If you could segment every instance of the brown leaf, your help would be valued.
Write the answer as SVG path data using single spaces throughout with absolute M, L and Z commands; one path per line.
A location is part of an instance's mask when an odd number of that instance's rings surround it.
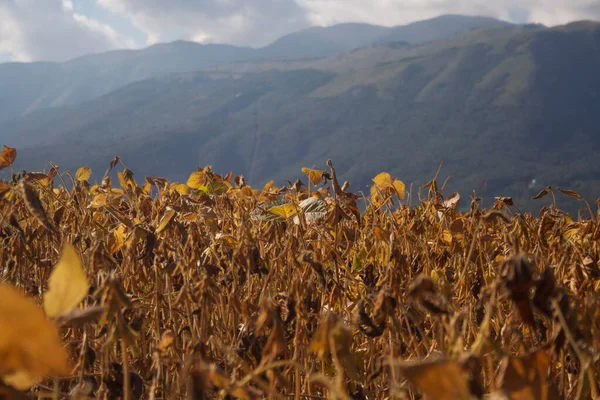
M 160 341 L 158 345 L 158 349 L 161 351 L 165 351 L 174 342 L 175 336 L 171 330 L 167 330 L 165 331 L 164 331 L 161 337 Z
M 109 170 L 107 171 L 111 171 L 116 165 L 120 160 L 120 158 L 119 156 L 115 156 L 113 160 L 112 159 L 109 165 Z
M 558 188 L 558 190 L 564 194 L 578 199 L 581 200 L 582 198 L 577 192 L 570 190 Z
M 477 398 L 471 393 L 469 381 L 469 372 L 462 367 L 458 361 L 444 360 L 442 361 L 426 361 L 400 365 L 399 368 L 402 374 L 408 380 L 422 391 L 426 399 L 449 400 L 464 400 Z
M 4 197 L 11 189 L 11 187 L 5 184 L 0 182 L 0 200 L 4 198 Z
M 510 206 L 514 205 L 513 198 L 511 197 L 495 197 L 496 201 L 504 204 L 508 206 Z
M 532 199 L 536 200 L 541 198 L 547 195 L 552 190 L 551 186 L 547 186 L 547 187 L 543 189 L 535 196 Z
M 75 327 L 80 327 L 84 325 L 95 321 L 99 319 L 106 310 L 104 306 L 94 306 L 81 309 L 73 309 L 72 311 L 60 316 L 56 319 L 57 323 L 62 326 Z
M 460 201 L 460 194 L 458 193 L 452 193 L 443 203 L 444 208 L 456 209 L 458 208 Z
M 530 288 L 534 286 L 533 273 L 534 269 L 533 265 L 529 262 L 524 254 L 518 254 L 504 260 L 500 266 L 499 276 L 507 290 L 510 297 L 518 311 L 523 322 L 534 328 L 535 322 L 528 292 Z
M 502 361 L 500 368 L 498 379 L 498 385 L 511 400 L 530 400 L 537 399 L 552 400 L 561 398 L 553 384 L 547 381 L 547 376 L 550 363 L 550 358 L 544 350 L 539 350 L 520 357 L 505 357 Z
M 12 165 L 16 157 L 16 149 L 4 145 L 1 153 L 0 154 L 0 170 Z
M 43 206 L 39 198 L 37 191 L 28 183 L 24 181 L 20 181 L 20 188 L 23 199 L 26 206 L 29 211 L 40 224 L 50 231 L 56 233 L 57 231 L 56 229 L 49 220 L 47 216 Z

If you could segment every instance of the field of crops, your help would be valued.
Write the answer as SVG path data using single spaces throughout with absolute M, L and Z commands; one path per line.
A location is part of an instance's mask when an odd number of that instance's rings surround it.
M 9 172 L 17 151 L 5 146 L 0 159 L 6 179 L 0 186 L 0 398 L 205 399 L 214 398 L 265 399 L 530 399 L 597 398 L 600 345 L 599 247 L 600 226 L 590 205 L 589 218 L 576 221 L 553 206 L 553 196 L 579 196 L 574 191 L 546 189 L 539 194 L 540 215 L 521 215 L 509 197 L 500 197 L 490 210 L 483 209 L 476 195 L 444 194 L 437 176 L 422 188 L 406 188 L 403 182 L 384 173 L 375 176 L 369 193 L 353 192 L 350 183 L 339 183 L 331 160 L 318 169 L 303 169 L 306 178 L 278 187 L 271 182 L 261 189 L 247 186 L 243 176 L 218 175 L 208 167 L 193 172 L 186 183 L 169 182 L 162 177 L 137 178 L 118 157 L 111 161 L 100 185 L 90 184 L 91 171 L 85 167 L 71 173 L 52 168 L 49 173 Z

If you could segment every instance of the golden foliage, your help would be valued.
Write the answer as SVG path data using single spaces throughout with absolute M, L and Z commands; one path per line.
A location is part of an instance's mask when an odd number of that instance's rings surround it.
M 76 251 L 70 244 L 66 243 L 62 249 L 60 258 L 58 263 L 53 270 L 48 281 L 49 289 L 44 295 L 44 310 L 49 317 L 57 317 L 72 311 L 87 296 L 89 289 L 89 285 L 85 274 L 82 269 L 80 260 Z
M 47 320 L 42 311 L 32 300 L 26 297 L 9 284 L 0 283 L 0 333 L 0 380 L 9 385 L 21 390 L 26 389 L 38 383 L 47 375 L 63 375 L 68 373 L 67 355 L 60 340 L 58 328 L 51 321 Z
M 42 298 L 46 313 L 8 284 L 0 284 L 0 381 L 23 390 L 49 376 L 73 373 L 56 382 L 44 382 L 35 389 L 41 397 L 51 397 L 47 388 L 54 387 L 60 397 L 105 398 L 342 398 L 375 399 L 424 397 L 437 399 L 472 398 L 595 398 L 599 395 L 596 379 L 600 366 L 596 334 L 600 331 L 600 267 L 600 226 L 597 215 L 576 220 L 549 204 L 536 216 L 519 212 L 512 197 L 498 197 L 492 210 L 483 210 L 477 197 L 461 207 L 459 193 L 441 194 L 435 177 L 422 188 L 429 192 L 411 207 L 404 203 L 405 183 L 385 172 L 374 176 L 368 199 L 348 191 L 351 185 L 340 186 L 331 160 L 321 169 L 303 169 L 311 184 L 305 188 L 298 179 L 278 187 L 272 180 L 261 188 L 252 188 L 242 175 L 217 175 L 210 166 L 193 172 L 185 184 L 148 176 L 140 187 L 118 156 L 113 159 L 100 185 L 89 186 L 91 171 L 82 167 L 76 174 L 74 188 L 53 187 L 54 173 L 16 177 L 0 186 L 3 223 L 0 227 L 0 278 Z M 60 334 L 68 345 L 73 371 L 67 370 Z M 535 197 L 544 202 L 555 198 L 550 186 Z M 120 181 L 121 189 L 112 188 L 110 173 Z M 560 190 L 565 195 L 579 199 L 576 192 Z

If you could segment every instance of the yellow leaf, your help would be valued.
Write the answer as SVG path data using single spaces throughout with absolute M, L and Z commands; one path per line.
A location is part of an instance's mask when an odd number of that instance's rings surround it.
M 302 168 L 302 172 L 306 174 L 311 183 L 316 186 L 321 182 L 322 178 L 323 171 L 310 169 L 306 168 Z
M 372 179 L 379 189 L 383 191 L 384 190 L 391 187 L 392 185 L 392 179 L 389 173 L 385 172 L 382 172 Z
M 119 227 L 112 232 L 113 240 L 109 247 L 109 251 L 111 255 L 121 249 L 124 245 L 127 234 L 127 230 L 124 224 L 120 224 Z
M 87 295 L 89 290 L 89 286 L 86 275 L 82 269 L 80 259 L 76 251 L 70 244 L 66 243 L 63 247 L 59 261 L 52 272 L 49 279 L 49 289 L 44 295 L 44 308 L 48 316 L 53 317 L 59 316 L 67 313 L 73 310 Z
M 150 195 L 152 186 L 149 182 L 145 182 L 141 189 L 144 194 Z
M 133 173 L 127 169 L 126 170 L 122 172 L 120 170 L 117 174 L 118 179 L 123 190 L 127 189 L 128 186 L 132 188 L 136 188 L 137 187 L 137 183 L 135 181 L 133 177 Z
M 0 328 L 0 380 L 20 390 L 25 390 L 38 383 L 47 375 L 63 376 L 69 373 L 67 354 L 61 343 L 58 329 L 54 323 L 46 319 L 43 312 L 35 303 L 9 284 L 0 283 Z
M 387 234 L 380 226 L 376 226 L 373 228 L 373 232 L 377 239 L 381 241 L 386 241 L 386 238 Z
M 5 194 L 6 195 L 9 191 L 10 193 L 11 187 L 3 183 L 0 183 L 0 199 L 4 198 Z
M 288 218 L 292 216 L 296 215 L 296 209 L 293 203 L 286 203 L 288 204 L 284 204 L 277 206 L 272 207 L 268 209 L 269 212 L 287 219 Z
M 401 181 L 395 178 L 392 185 L 399 199 L 403 200 L 405 196 L 405 184 Z
M 270 180 L 264 187 L 261 193 L 265 193 L 265 194 L 269 192 L 274 186 L 274 181 L 272 180 Z
M 172 221 L 176 214 L 176 211 L 170 208 L 167 208 L 156 230 L 156 234 L 158 234 L 165 230 L 171 221 Z
M 452 244 L 452 239 L 453 239 L 451 231 L 444 229 L 442 233 L 441 238 L 442 242 L 448 245 Z
M 370 191 L 371 202 L 377 207 L 381 206 L 384 200 L 376 185 L 372 185 Z
M 91 176 L 92 172 L 90 168 L 86 167 L 82 167 L 77 170 L 76 175 L 76 179 L 81 182 L 84 181 L 88 181 Z
M 194 189 L 198 189 L 206 185 L 208 180 L 205 173 L 202 171 L 197 171 L 199 172 L 195 172 L 190 175 L 187 182 L 187 186 L 188 186 Z
M 229 246 L 233 248 L 237 247 L 238 243 L 238 242 L 233 236 L 220 233 L 219 233 L 215 235 L 215 240 L 220 240 L 226 242 Z
M 172 185 L 171 186 L 171 190 L 173 190 L 180 194 L 189 194 L 190 192 L 190 187 L 181 183 L 176 183 Z
M 90 205 L 91 207 L 98 208 L 104 206 L 107 202 L 107 195 L 103 193 L 98 193 L 100 194 L 95 195 Z

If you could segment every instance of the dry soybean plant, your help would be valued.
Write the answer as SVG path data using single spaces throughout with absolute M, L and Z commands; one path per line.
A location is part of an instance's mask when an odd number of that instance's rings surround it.
M 443 195 L 436 178 L 406 197 L 404 183 L 384 172 L 374 177 L 369 194 L 352 194 L 349 183 L 339 184 L 331 160 L 320 170 L 303 168 L 306 179 L 277 188 L 272 181 L 258 190 L 247 185 L 243 176 L 219 175 L 209 167 L 196 169 L 185 184 L 148 176 L 142 184 L 117 156 L 98 185 L 90 185 L 91 169 L 82 167 L 74 175 L 52 166 L 49 173 L 14 172 L 0 186 L 0 398 L 220 399 L 549 399 L 598 397 L 600 304 L 598 263 L 600 230 L 596 213 L 576 221 L 553 205 L 554 189 L 547 187 L 535 198 L 551 202 L 536 216 L 520 213 L 510 197 L 499 197 L 491 209 L 484 209 L 474 193 L 469 206 L 461 210 L 459 194 Z M 11 168 L 17 151 L 5 146 L 0 158 L 1 168 Z M 577 193 L 561 189 L 562 195 L 578 197 Z

